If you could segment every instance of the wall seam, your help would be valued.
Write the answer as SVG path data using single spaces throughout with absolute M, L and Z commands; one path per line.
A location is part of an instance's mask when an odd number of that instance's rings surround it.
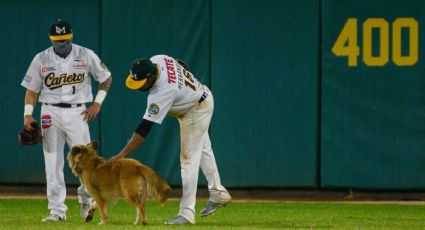
M 101 60 L 103 60 L 102 47 L 103 49 L 102 38 L 102 22 L 103 14 L 102 16 L 103 10 L 103 0 L 99 0 L 99 24 L 100 22 L 99 29 L 99 55 L 101 58 Z M 103 141 L 102 134 L 102 121 L 103 115 L 102 117 L 102 112 L 99 113 L 98 124 L 98 128 L 99 134 L 98 136 L 100 144 L 98 146 L 98 151 L 97 151 L 99 155 L 102 155 L 102 145 Z
M 322 34 L 322 14 L 323 0 L 319 0 L 318 15 L 319 18 L 318 23 L 319 21 L 318 30 L 319 35 L 318 38 L 318 59 L 319 57 L 318 64 L 318 95 L 317 114 L 318 118 L 317 133 L 317 184 L 319 189 L 322 189 L 321 173 L 322 171 L 321 162 L 321 158 L 322 150 L 321 152 L 322 128 Z
M 212 49 L 213 51 L 212 46 L 213 35 L 212 20 L 213 17 L 212 12 L 212 0 L 210 0 L 209 3 L 209 31 L 210 35 L 209 48 L 209 55 L 210 59 L 209 64 L 209 86 L 211 89 L 211 91 L 213 87 L 212 84 Z

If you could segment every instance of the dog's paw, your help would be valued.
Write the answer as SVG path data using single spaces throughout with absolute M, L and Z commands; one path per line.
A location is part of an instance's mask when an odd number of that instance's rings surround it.
M 139 221 L 137 220 L 132 224 L 137 225 L 142 225 L 140 224 L 144 225 L 147 225 L 147 221 Z

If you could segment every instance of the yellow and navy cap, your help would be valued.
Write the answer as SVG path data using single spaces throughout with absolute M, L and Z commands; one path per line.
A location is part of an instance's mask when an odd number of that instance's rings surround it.
M 155 76 L 155 65 L 148 59 L 136 59 L 133 63 L 128 76 L 126 80 L 126 86 L 130 89 L 136 90 L 139 89 L 144 86 L 144 85 L 149 77 L 151 77 Z
M 71 26 L 68 22 L 61 19 L 58 19 L 52 23 L 50 27 L 50 31 L 49 36 L 50 34 L 50 39 L 54 41 L 65 40 L 69 40 L 73 38 L 73 35 Z

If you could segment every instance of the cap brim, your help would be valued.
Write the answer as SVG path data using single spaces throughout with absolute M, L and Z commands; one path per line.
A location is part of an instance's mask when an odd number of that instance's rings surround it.
M 146 82 L 147 80 L 147 78 L 142 80 L 136 81 L 132 78 L 132 75 L 129 75 L 126 80 L 126 84 L 127 88 L 134 90 L 140 89 Z
M 70 34 L 60 35 L 54 36 L 50 36 L 50 39 L 54 41 L 63 40 L 68 40 L 73 38 L 73 34 L 72 33 Z

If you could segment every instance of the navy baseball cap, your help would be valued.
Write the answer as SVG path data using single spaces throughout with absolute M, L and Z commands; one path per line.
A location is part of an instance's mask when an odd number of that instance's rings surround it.
M 148 78 L 149 77 L 154 76 L 156 71 L 155 66 L 149 59 L 136 59 L 133 63 L 129 74 L 126 81 L 126 86 L 130 89 L 136 90 L 141 88 L 146 82 Z
M 54 41 L 64 40 L 68 40 L 73 38 L 72 28 L 70 24 L 66 21 L 61 19 L 57 19 L 51 24 L 50 29 L 49 36 L 50 34 L 50 39 Z

